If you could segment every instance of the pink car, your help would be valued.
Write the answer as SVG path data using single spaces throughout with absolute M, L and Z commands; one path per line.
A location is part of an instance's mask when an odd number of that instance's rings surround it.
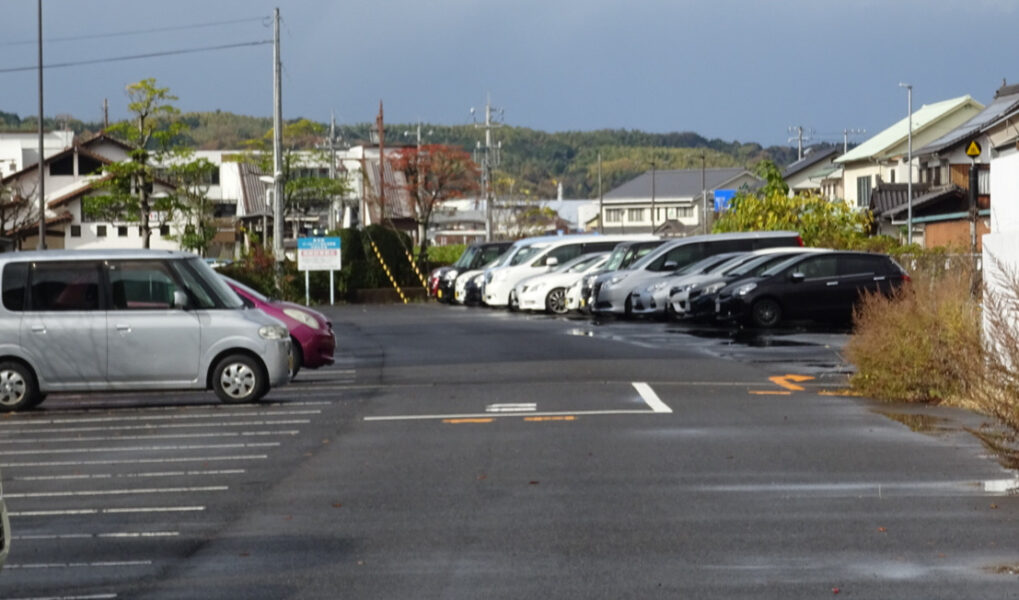
M 316 368 L 334 363 L 335 339 L 331 323 L 326 316 L 319 312 L 298 304 L 269 298 L 257 291 L 231 278 L 221 275 L 226 283 L 233 289 L 247 306 L 259 309 L 271 316 L 281 320 L 288 328 L 292 341 L 293 355 L 291 359 L 291 380 L 297 375 L 301 367 Z

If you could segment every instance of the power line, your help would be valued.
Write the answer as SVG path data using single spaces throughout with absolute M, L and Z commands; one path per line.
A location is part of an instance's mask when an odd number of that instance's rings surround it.
M 185 54 L 252 46 L 272 44 L 274 40 L 262 40 L 260 41 L 246 42 L 231 44 L 183 49 L 107 58 L 59 63 L 44 65 L 43 69 L 48 69 L 123 61 L 147 58 Z M 10 73 L 34 70 L 38 69 L 38 65 L 0 69 L 0 73 Z
M 254 17 L 250 18 L 211 22 L 188 25 L 174 26 L 128 31 L 112 32 L 53 38 L 46 38 L 43 42 L 58 42 L 75 41 L 129 36 L 163 32 L 186 30 L 257 21 L 266 22 L 267 17 Z M 37 44 L 39 40 L 25 40 L 0 43 L 0 47 L 14 46 L 19 45 Z

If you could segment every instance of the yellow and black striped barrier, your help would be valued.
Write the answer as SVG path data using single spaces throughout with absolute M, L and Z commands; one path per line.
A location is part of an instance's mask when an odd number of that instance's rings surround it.
M 408 303 L 408 299 L 407 299 L 388 266 L 385 262 L 378 247 L 373 240 L 370 239 L 371 246 L 391 283 L 405 305 Z

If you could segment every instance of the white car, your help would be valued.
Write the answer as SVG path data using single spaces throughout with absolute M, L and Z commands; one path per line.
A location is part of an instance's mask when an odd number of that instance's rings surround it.
M 541 311 L 557 314 L 563 314 L 568 312 L 566 301 L 566 290 L 587 273 L 602 267 L 609 258 L 609 252 L 582 255 L 557 267 L 550 272 L 529 277 L 517 284 L 514 290 L 520 310 Z
M 623 269 L 664 243 L 664 239 L 623 242 L 615 247 L 602 267 L 587 272 L 577 281 L 566 290 L 566 302 L 568 311 L 582 311 L 587 309 L 590 301 L 594 282 L 598 276 L 607 272 Z
M 657 239 L 650 234 L 621 234 L 617 235 L 583 234 L 558 236 L 552 239 L 544 238 L 523 247 L 502 264 L 486 271 L 483 298 L 486 305 L 493 306 L 507 306 L 514 309 L 517 301 L 514 294 L 514 287 L 522 280 L 530 276 L 547 272 L 553 267 L 580 255 L 593 253 L 611 251 L 619 242 L 642 239 Z
M 0 568 L 1 570 L 9 553 L 11 539 L 11 535 L 8 514 L 3 498 L 2 485 L 0 481 Z

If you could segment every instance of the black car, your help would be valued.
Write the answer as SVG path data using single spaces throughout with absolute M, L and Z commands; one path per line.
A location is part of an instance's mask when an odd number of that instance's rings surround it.
M 818 254 L 803 254 L 778 263 L 756 277 L 742 279 L 731 283 L 719 291 L 716 301 L 716 318 L 730 319 L 760 327 L 772 327 L 786 319 L 808 319 L 822 321 L 849 321 L 854 306 L 864 292 L 889 294 L 909 279 L 902 267 L 886 254 L 846 251 L 834 251 Z
M 477 269 L 495 259 L 509 248 L 513 242 L 508 241 L 492 242 L 478 243 L 468 246 L 454 264 L 434 269 L 429 275 L 428 286 L 429 296 L 433 296 L 441 302 L 452 303 L 454 292 L 454 286 L 457 276 L 465 271 Z

